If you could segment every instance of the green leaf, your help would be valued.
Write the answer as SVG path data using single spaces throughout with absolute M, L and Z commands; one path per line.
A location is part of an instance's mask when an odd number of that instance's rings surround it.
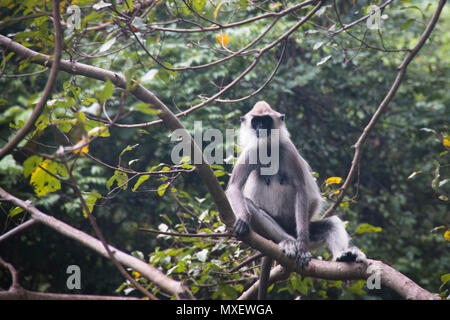
M 208 249 L 203 249 L 203 250 L 197 253 L 196 252 L 196 257 L 199 261 L 203 262 L 207 262 L 206 261 L 208 254 Z
M 83 195 L 83 198 L 87 197 L 85 200 L 87 207 L 88 205 L 88 209 L 91 213 L 93 210 L 93 208 L 97 200 L 101 198 L 101 196 L 100 194 L 95 192 L 92 192 L 85 195 Z M 86 219 L 88 215 L 88 214 L 83 207 L 83 214 Z
M 441 278 L 442 284 L 446 284 L 449 280 L 450 282 L 450 273 L 448 273 L 441 276 Z
M 100 53 L 104 52 L 110 49 L 116 41 L 116 37 L 113 38 L 102 45 L 98 50 L 99 54 Z
M 165 192 L 169 185 L 169 183 L 165 183 L 163 184 L 162 184 L 158 187 L 157 192 L 159 196 L 163 196 Z
M 23 164 L 24 170 L 24 177 L 27 178 L 38 166 L 43 160 L 43 158 L 39 156 L 33 155 L 25 160 Z
M 61 183 L 57 177 L 67 177 L 68 175 L 67 171 L 64 165 L 54 161 L 49 160 L 45 160 L 39 164 L 31 174 L 30 183 L 33 185 L 35 193 L 39 196 L 42 196 L 48 193 L 54 192 L 61 189 Z
M 1 159 L 0 164 L 0 171 L 7 172 L 7 173 L 18 172 L 22 171 L 22 166 L 18 165 L 15 160 L 11 154 L 10 154 Z
M 82 104 L 88 106 L 92 104 L 97 102 L 97 99 L 88 97 L 86 99 L 85 97 L 82 101 Z
M 114 86 L 112 82 L 108 79 L 105 84 L 104 88 L 99 92 L 97 92 L 96 96 L 98 97 L 101 103 L 104 103 L 107 99 L 111 97 L 114 91 Z
M 134 149 L 140 145 L 138 144 L 136 144 L 132 146 L 128 145 L 127 146 L 127 147 L 123 149 L 119 155 L 119 158 L 121 158 L 125 152 L 126 153 L 128 151 L 130 151 Z
M 318 41 L 320 42 L 315 43 L 313 47 L 313 50 L 316 50 L 320 48 L 324 43 L 323 41 Z
M 404 23 L 403 24 L 401 28 L 401 30 L 406 30 L 413 22 L 414 24 L 415 19 L 410 19 L 408 20 Z
M 417 175 L 423 172 L 421 171 L 416 171 L 412 173 L 408 176 L 407 180 L 408 178 L 408 180 L 411 179 Z
M 226 172 L 222 171 L 214 171 L 214 175 L 217 177 L 220 177 L 226 174 Z
M 360 224 L 355 231 L 356 234 L 370 233 L 381 232 L 382 230 L 382 228 L 380 227 L 376 227 L 366 223 L 362 223 L 364 224 Z
M 181 159 L 179 164 L 189 163 L 190 161 L 190 156 L 186 155 L 187 156 L 183 156 L 182 159 Z
M 146 103 L 138 103 L 134 105 L 133 108 L 134 109 L 145 114 L 156 115 L 160 114 L 160 110 L 154 109 L 152 109 L 150 104 Z
M 12 209 L 9 212 L 8 217 L 11 218 L 12 218 L 18 214 L 24 211 L 23 209 L 19 207 L 16 207 Z
M 316 65 L 319 66 L 327 62 L 327 61 L 333 56 L 329 55 L 325 57 L 320 60 Z
M 134 186 L 133 185 L 132 191 L 135 192 L 141 184 L 150 178 L 150 175 L 144 175 L 140 176 L 138 180 Z
M 114 175 L 109 179 L 108 180 L 106 184 L 107 189 L 110 190 L 115 181 L 117 184 L 117 186 L 124 190 L 126 190 L 128 186 L 128 175 L 125 173 L 121 171 L 115 170 Z
M 87 120 L 84 127 L 87 132 L 89 137 L 93 137 L 97 136 L 102 137 L 109 137 L 110 135 L 109 129 L 103 124 L 97 121 L 93 120 Z

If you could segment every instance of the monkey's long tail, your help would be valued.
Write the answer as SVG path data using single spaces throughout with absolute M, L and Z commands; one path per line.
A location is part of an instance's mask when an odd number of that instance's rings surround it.
M 272 258 L 266 256 L 262 259 L 260 276 L 259 283 L 258 300 L 265 300 L 268 287 L 270 272 L 273 260 Z

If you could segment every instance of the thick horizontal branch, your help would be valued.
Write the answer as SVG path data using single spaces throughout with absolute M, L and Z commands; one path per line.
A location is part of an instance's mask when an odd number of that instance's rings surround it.
M 78 242 L 90 248 L 103 256 L 108 258 L 108 254 L 101 241 L 63 222 L 42 212 L 30 204 L 20 199 L 15 197 L 0 187 L 0 195 L 3 201 L 9 201 L 21 208 L 27 211 L 31 214 L 33 219 Z M 182 283 L 167 277 L 165 274 L 139 259 L 129 255 L 111 246 L 109 248 L 113 253 L 117 261 L 137 271 L 147 278 L 152 281 L 163 290 L 181 299 L 189 299 L 193 297 L 188 288 Z
M 369 259 L 364 263 L 350 263 L 325 261 L 313 259 L 306 268 L 302 268 L 284 254 L 275 243 L 265 239 L 251 230 L 247 237 L 245 237 L 244 242 L 263 253 L 266 256 L 272 257 L 280 263 L 287 270 L 296 272 L 304 276 L 306 276 L 328 280 L 349 280 L 366 279 L 372 274 L 374 270 L 379 270 L 380 274 L 381 284 L 390 288 L 406 299 L 421 300 L 427 300 L 435 298 L 433 294 L 422 288 L 407 277 L 394 269 L 379 261 Z M 368 270 L 372 270 L 369 274 Z
M 47 293 L 30 291 L 22 288 L 17 289 L 13 289 L 6 291 L 0 291 L 0 300 L 141 300 L 138 298 L 133 297 L 113 296 L 94 295 L 72 294 Z

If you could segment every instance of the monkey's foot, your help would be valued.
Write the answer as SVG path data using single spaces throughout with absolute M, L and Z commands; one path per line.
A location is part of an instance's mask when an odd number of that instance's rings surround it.
M 234 235 L 238 238 L 242 238 L 243 237 L 247 234 L 249 233 L 250 229 L 249 225 L 244 221 L 240 219 L 237 219 L 233 227 L 233 231 Z
M 296 241 L 287 239 L 289 240 L 284 240 L 279 243 L 279 246 L 280 248 L 283 252 L 286 255 L 291 259 L 295 259 L 297 256 L 297 250 Z
M 352 246 L 342 252 L 336 259 L 336 261 L 341 262 L 354 262 L 361 263 L 365 261 L 367 256 L 356 247 Z
M 302 251 L 298 254 L 297 259 L 297 263 L 303 268 L 307 267 L 312 258 L 312 256 L 310 252 L 308 251 Z
M 283 252 L 285 254 L 291 259 L 295 259 L 299 265 L 303 268 L 307 266 L 312 258 L 312 256 L 310 252 L 302 249 L 303 246 L 298 242 L 300 241 L 291 240 L 287 239 L 289 240 L 284 240 L 279 243 L 279 247 Z

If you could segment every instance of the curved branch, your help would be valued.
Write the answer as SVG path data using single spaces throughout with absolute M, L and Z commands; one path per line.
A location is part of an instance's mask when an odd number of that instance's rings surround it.
M 93 295 L 73 294 L 69 294 L 47 293 L 30 291 L 23 288 L 19 283 L 17 270 L 15 269 L 13 265 L 5 261 L 0 257 L 0 264 L 9 270 L 12 278 L 12 282 L 8 291 L 0 291 L 0 300 L 140 300 L 137 298 L 132 297 L 112 296 Z
M 4 201 L 9 201 L 27 211 L 31 214 L 32 218 L 39 222 L 44 224 L 65 236 L 69 237 L 90 248 L 108 259 L 109 256 L 101 241 L 63 222 L 42 212 L 28 203 L 20 199 L 15 197 L 0 187 L 0 195 Z M 175 296 L 179 299 L 192 299 L 193 297 L 188 288 L 182 283 L 166 276 L 165 274 L 141 260 L 125 253 L 111 246 L 108 246 L 117 261 L 135 270 L 152 281 L 163 290 Z
M 376 110 L 367 126 L 364 128 L 363 132 L 354 146 L 355 147 L 355 151 L 350 170 L 340 190 L 340 192 L 336 200 L 326 211 L 323 216 L 323 218 L 327 217 L 333 214 L 334 211 L 343 199 L 348 188 L 354 177 L 362 155 L 362 148 L 370 133 L 378 121 L 381 115 L 395 95 L 406 73 L 407 68 L 409 64 L 422 47 L 430 35 L 440 17 L 441 12 L 447 0 L 440 0 L 436 9 L 431 19 L 416 45 L 406 56 L 398 68 L 398 71 L 396 77 L 387 94 Z
M 284 57 L 285 51 L 287 45 L 287 41 L 284 40 L 284 45 L 281 52 L 279 60 L 276 66 L 272 72 L 263 84 L 256 90 L 252 92 L 248 95 L 237 99 L 226 99 L 228 100 L 222 99 L 216 99 L 215 101 L 223 103 L 232 103 L 244 101 L 256 95 L 266 87 L 271 81 L 277 72 L 282 62 Z
M 54 38 L 55 36 L 54 47 L 54 62 L 52 65 L 51 71 L 41 98 L 27 121 L 24 125 L 8 143 L 0 149 L 0 159 L 2 158 L 18 145 L 33 127 L 36 121 L 44 109 L 47 101 L 51 93 L 53 85 L 54 85 L 59 68 L 62 49 L 62 34 L 59 11 L 59 0 L 54 0 L 52 3 L 52 9 L 53 23 L 55 31 Z
M 195 33 L 220 30 L 234 27 L 247 24 L 255 21 L 267 18 L 274 17 L 281 17 L 290 13 L 296 10 L 312 4 L 318 0 L 308 0 L 279 12 L 271 12 L 267 13 L 251 18 L 236 22 L 224 25 L 194 29 L 179 29 L 159 27 L 153 25 L 149 27 L 153 30 L 170 32 L 187 33 Z

